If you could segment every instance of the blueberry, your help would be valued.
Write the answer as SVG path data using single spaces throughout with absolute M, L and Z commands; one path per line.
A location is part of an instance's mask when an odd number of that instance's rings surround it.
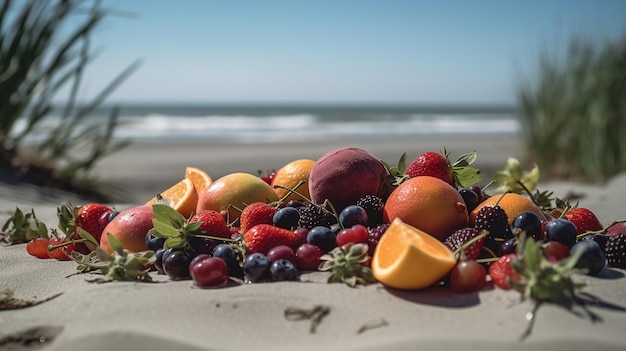
M 339 217 L 339 223 L 345 228 L 349 228 L 354 225 L 359 224 L 367 226 L 368 222 L 368 216 L 366 211 L 363 207 L 356 205 L 351 205 L 346 207 L 340 212 Z
M 243 266 L 245 281 L 248 283 L 252 283 L 260 281 L 266 277 L 269 271 L 270 261 L 266 255 L 259 253 L 254 253 L 247 256 L 244 262 L 244 268 Z
M 238 277 L 243 277 L 243 272 L 242 268 L 239 264 L 238 258 L 236 253 L 230 245 L 222 243 L 217 245 L 213 251 L 212 256 L 215 257 L 220 258 L 226 262 L 228 268 L 228 272 L 229 276 Z
M 512 224 L 512 229 L 519 229 L 525 232 L 527 237 L 531 237 L 536 240 L 542 240 L 542 226 L 541 219 L 536 213 L 525 211 L 520 213 L 513 219 Z
M 297 271 L 294 265 L 289 261 L 285 259 L 278 259 L 272 263 L 269 269 L 273 280 L 276 281 L 280 281 L 297 280 Z
M 547 237 L 547 241 L 557 241 L 562 243 L 571 248 L 576 242 L 577 230 L 575 226 L 571 221 L 564 219 L 553 219 L 546 224 L 545 229 Z
M 156 260 L 154 264 L 154 265 L 156 269 L 159 274 L 165 274 L 165 272 L 163 268 L 163 258 L 164 254 L 167 250 L 162 248 L 157 250 L 156 250 L 155 254 Z
M 204 254 L 212 255 L 213 250 L 219 243 L 218 241 L 213 239 L 201 237 L 193 237 L 189 239 L 189 244 L 195 255 Z
M 108 222 L 111 222 L 120 212 L 116 210 L 114 210 L 109 214 L 108 218 Z
M 307 242 L 318 247 L 325 252 L 329 252 L 337 246 L 335 234 L 333 232 L 330 228 L 322 226 L 317 226 L 310 229 L 307 235 Z
M 607 260 L 599 244 L 592 240 L 581 240 L 571 247 L 571 254 L 573 255 L 580 250 L 584 250 L 582 255 L 576 263 L 576 268 L 586 269 L 588 275 L 597 275 L 607 264 Z
M 287 229 L 292 229 L 297 228 L 300 217 L 300 213 L 296 208 L 292 207 L 285 207 L 280 209 L 274 214 L 273 219 L 273 223 L 275 226 Z
M 147 249 L 150 250 L 155 251 L 155 252 L 159 249 L 163 248 L 163 245 L 166 239 L 166 238 L 161 237 L 157 237 L 152 234 L 149 231 L 145 238 L 145 241 Z

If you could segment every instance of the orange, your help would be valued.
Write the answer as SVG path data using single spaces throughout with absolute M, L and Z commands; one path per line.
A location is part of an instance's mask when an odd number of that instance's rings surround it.
M 440 281 L 456 265 L 456 259 L 452 251 L 440 241 L 425 232 L 405 223 L 397 217 L 391 224 L 381 238 L 374 253 L 371 266 L 374 277 L 383 284 L 393 288 L 409 290 L 419 289 L 428 287 Z
M 542 211 L 527 197 L 514 193 L 506 193 L 492 196 L 480 203 L 470 214 L 470 224 L 473 226 L 475 218 L 480 209 L 486 206 L 494 207 L 496 203 L 504 210 L 507 215 L 509 224 L 511 224 L 516 216 L 521 212 L 528 211 L 535 213 L 544 221 L 546 218 Z
M 203 210 L 214 210 L 223 213 L 227 213 L 229 222 L 233 222 L 239 218 L 243 209 L 249 204 L 256 202 L 264 202 L 268 203 L 278 201 L 278 197 L 271 186 L 259 177 L 248 173 L 231 173 L 216 180 L 201 194 L 196 207 L 196 212 L 198 213 Z
M 277 196 L 281 199 L 283 199 L 282 203 L 285 204 L 291 200 L 302 200 L 302 197 L 294 193 L 289 194 L 289 191 L 285 189 L 274 187 L 278 185 L 294 190 L 308 199 L 310 198 L 308 183 L 309 176 L 311 169 L 315 163 L 315 161 L 310 159 L 300 159 L 288 163 L 278 170 L 273 177 L 271 184 Z M 295 188 L 301 180 L 303 183 L 299 187 Z
M 211 177 L 204 171 L 200 169 L 195 167 L 187 166 L 185 172 L 185 178 L 190 179 L 192 182 L 198 194 L 198 196 L 211 185 L 212 181 Z
M 468 213 L 464 200 L 455 188 L 446 182 L 438 178 L 427 176 L 416 176 L 401 183 L 390 195 L 383 209 L 384 220 L 389 223 L 396 218 L 400 218 L 404 222 L 424 231 L 442 241 L 454 231 L 468 225 Z
M 190 179 L 185 178 L 161 193 L 160 192 L 161 197 L 166 200 L 171 201 L 171 206 L 185 217 L 189 217 L 195 211 L 198 200 L 198 195 L 194 186 Z M 157 202 L 157 198 L 155 196 L 145 204 L 150 206 Z

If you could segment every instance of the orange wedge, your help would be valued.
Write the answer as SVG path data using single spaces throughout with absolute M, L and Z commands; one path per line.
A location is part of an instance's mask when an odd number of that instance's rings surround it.
M 371 266 L 374 277 L 383 284 L 396 289 L 411 290 L 426 288 L 442 280 L 456 264 L 456 259 L 450 249 L 437 239 L 423 231 L 405 223 L 401 219 L 395 218 L 380 240 L 374 253 Z
M 159 194 L 166 200 L 171 201 L 171 206 L 185 217 L 188 218 L 195 211 L 198 200 L 198 195 L 193 183 L 190 179 L 185 178 Z M 156 196 L 145 204 L 150 206 L 157 202 Z
M 212 184 L 212 178 L 204 171 L 200 169 L 195 167 L 187 166 L 185 172 L 185 178 L 189 179 L 193 184 L 195 188 L 198 195 L 199 195 L 205 190 Z

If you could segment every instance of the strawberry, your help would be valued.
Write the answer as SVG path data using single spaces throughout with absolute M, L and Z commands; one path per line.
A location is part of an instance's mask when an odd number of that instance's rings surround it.
M 418 176 L 430 176 L 438 178 L 448 183 L 456 188 L 463 188 L 471 186 L 480 181 L 483 177 L 478 169 L 469 166 L 476 160 L 476 152 L 472 152 L 461 155 L 454 163 L 451 163 L 448 157 L 449 153 L 444 149 L 443 153 L 438 153 L 430 151 L 417 156 L 408 166 L 403 174 L 411 178 Z
M 572 222 L 575 226 L 578 234 L 582 234 L 588 231 L 598 231 L 603 229 L 603 226 L 593 212 L 586 208 L 579 207 L 568 210 L 563 218 L 568 220 Z
M 262 202 L 253 202 L 245 207 L 242 212 L 240 218 L 240 229 L 243 234 L 256 225 L 261 224 L 273 224 L 273 215 L 277 212 L 277 208 L 269 204 Z
M 110 215 L 114 210 L 104 204 L 94 203 L 88 203 L 78 208 L 75 224 L 79 227 L 91 234 L 96 240 L 100 240 L 101 235 L 104 228 L 108 224 Z
M 443 155 L 435 152 L 425 152 L 414 159 L 409 165 L 405 171 L 405 174 L 412 178 L 418 176 L 430 176 L 438 178 L 454 186 L 454 178 L 453 171 L 448 158 L 447 155 Z
M 508 290 L 512 287 L 510 283 L 513 281 L 518 281 L 520 277 L 511 264 L 514 259 L 516 259 L 516 253 L 512 253 L 500 257 L 497 261 L 490 263 L 488 271 L 492 281 L 497 286 L 502 289 Z
M 80 235 L 79 228 L 87 232 L 99 242 L 104 227 L 108 224 L 110 215 L 115 211 L 106 205 L 98 203 L 89 203 L 76 207 L 69 203 L 63 203 L 57 210 L 57 214 L 59 221 L 58 227 L 68 236 L 75 239 L 80 239 Z
M 468 227 L 457 230 L 445 239 L 444 243 L 450 250 L 455 251 L 470 240 L 477 236 L 481 234 L 481 232 L 474 228 Z M 484 239 L 481 238 L 465 248 L 464 252 L 467 259 L 472 260 L 477 259 L 482 249 L 483 245 Z
M 260 253 L 267 255 L 268 251 L 273 248 L 280 245 L 284 245 L 292 247 L 299 242 L 299 237 L 297 234 L 290 230 L 282 228 L 269 224 L 258 224 L 244 233 L 244 238 L 247 250 L 247 254 Z
M 191 218 L 191 222 L 200 222 L 202 223 L 199 230 L 206 232 L 206 235 L 224 238 L 231 238 L 231 230 L 229 229 L 225 219 L 219 212 L 212 210 L 202 210 L 196 214 Z

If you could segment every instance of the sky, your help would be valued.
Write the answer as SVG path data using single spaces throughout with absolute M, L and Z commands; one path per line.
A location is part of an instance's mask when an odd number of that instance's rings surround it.
M 88 68 L 83 93 L 85 100 L 96 94 L 119 73 L 134 61 L 141 60 L 141 66 L 108 99 L 113 102 L 172 103 L 360 103 L 383 104 L 514 104 L 516 90 L 521 82 L 530 79 L 540 51 L 546 49 L 557 52 L 564 49 L 573 36 L 587 37 L 599 42 L 626 36 L 626 0 L 567 0 L 485 1 L 319 0 L 313 1 L 105 0 L 102 5 L 133 16 L 111 14 L 94 33 L 93 43 L 98 55 Z

